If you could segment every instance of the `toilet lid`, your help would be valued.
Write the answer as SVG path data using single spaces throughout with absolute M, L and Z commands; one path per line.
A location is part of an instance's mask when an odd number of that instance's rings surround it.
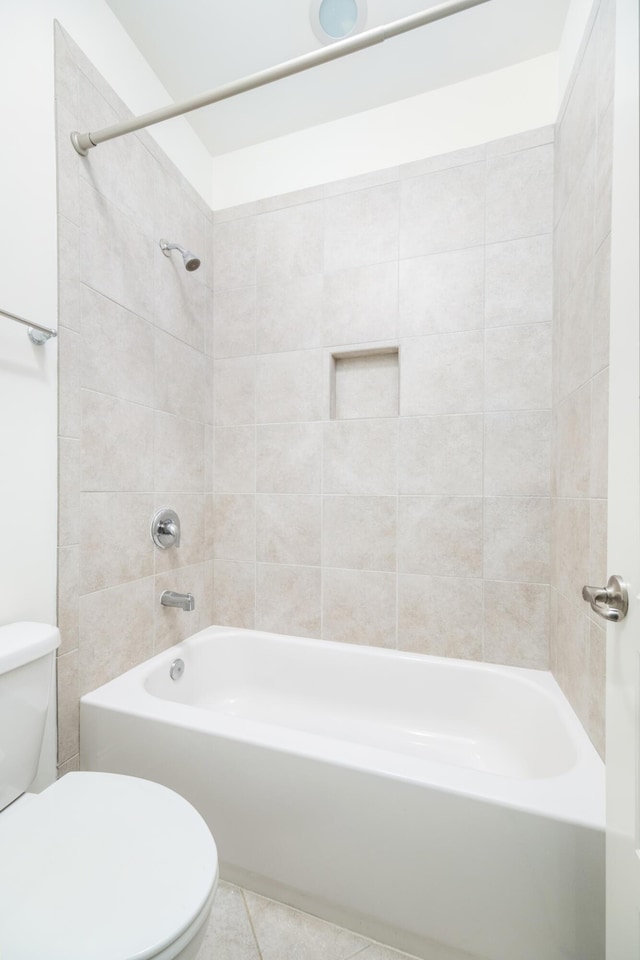
M 143 960 L 154 957 L 185 932 L 205 905 L 217 881 L 217 852 L 211 833 L 198 812 L 178 794 L 153 782 L 111 774 L 70 773 L 39 795 L 26 795 L 0 815 L 0 957 L 10 960 Z

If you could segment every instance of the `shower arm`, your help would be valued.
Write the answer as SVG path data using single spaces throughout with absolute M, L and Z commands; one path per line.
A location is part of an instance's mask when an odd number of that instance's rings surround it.
M 71 140 L 77 152 L 83 156 L 87 155 L 89 150 L 101 143 L 224 100 L 343 57 L 383 42 L 388 39 L 487 2 L 490 0 L 449 0 L 425 11 L 417 13 L 334 43 L 327 47 L 298 57 L 211 90 L 178 104 L 171 105 L 98 130 L 82 133 L 75 131 L 71 133 Z

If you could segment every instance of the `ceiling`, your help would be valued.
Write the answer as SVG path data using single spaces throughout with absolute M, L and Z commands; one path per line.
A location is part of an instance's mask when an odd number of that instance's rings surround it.
M 213 156 L 448 85 L 557 50 L 570 0 L 491 0 L 477 7 L 452 16 L 343 59 L 191 113 L 189 120 Z M 179 101 L 321 47 L 310 25 L 310 0 L 190 0 L 189 4 L 168 0 L 106 0 L 175 101 Z M 367 29 L 437 5 L 436 0 L 368 0 Z

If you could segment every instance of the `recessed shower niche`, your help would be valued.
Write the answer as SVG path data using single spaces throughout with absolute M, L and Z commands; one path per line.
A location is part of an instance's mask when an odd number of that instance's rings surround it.
M 350 419 L 396 417 L 399 413 L 399 350 L 397 345 L 361 349 L 357 348 L 333 353 L 331 359 L 331 419 Z

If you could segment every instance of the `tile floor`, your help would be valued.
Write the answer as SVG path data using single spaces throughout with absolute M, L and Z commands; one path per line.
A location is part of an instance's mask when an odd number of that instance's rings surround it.
M 352 960 L 412 960 L 408 956 L 329 923 L 231 884 L 220 882 L 208 929 L 197 960 Z

